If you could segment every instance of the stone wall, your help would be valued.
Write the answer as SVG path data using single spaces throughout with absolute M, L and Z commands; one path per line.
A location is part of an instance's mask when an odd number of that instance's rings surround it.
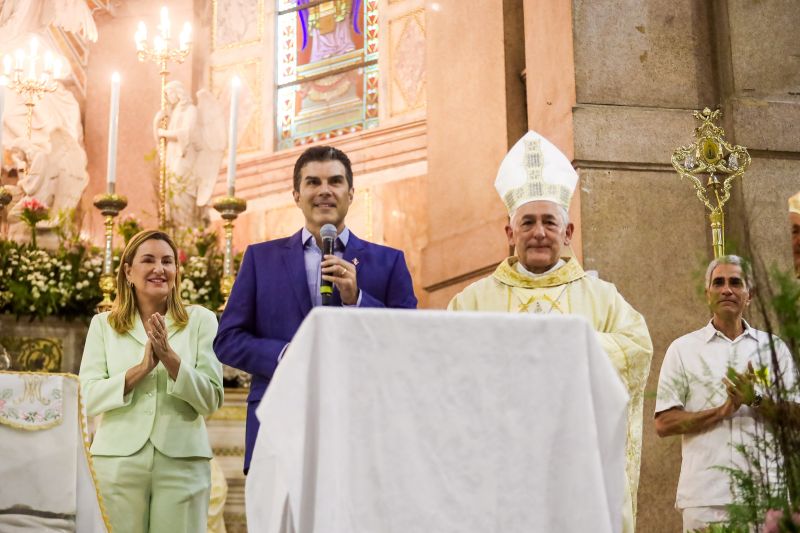
M 790 252 L 786 199 L 800 187 L 798 114 L 800 110 L 800 43 L 788 36 L 800 21 L 800 7 L 792 1 L 646 1 L 596 2 L 573 0 L 576 102 L 573 112 L 575 164 L 580 173 L 584 264 L 615 284 L 648 321 L 655 349 L 645 407 L 645 429 L 638 525 L 640 531 L 678 531 L 680 526 L 679 514 L 672 508 L 680 465 L 680 438 L 659 439 L 655 434 L 652 417 L 658 375 L 667 345 L 678 336 L 700 327 L 710 318 L 701 295 L 701 274 L 712 255 L 706 215 L 689 184 L 680 180 L 669 163 L 672 150 L 693 141 L 693 109 L 722 107 L 728 141 L 749 147 L 754 162 L 742 183 L 735 183 L 735 198 L 728 213 L 729 243 L 741 250 L 746 216 L 755 246 L 765 263 L 788 267 Z

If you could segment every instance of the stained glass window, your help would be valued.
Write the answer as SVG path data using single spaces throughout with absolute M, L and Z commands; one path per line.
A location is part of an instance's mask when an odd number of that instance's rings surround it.
M 378 122 L 378 0 L 278 0 L 277 55 L 277 100 L 276 104 L 277 148 L 283 149 L 358 131 L 376 126 Z

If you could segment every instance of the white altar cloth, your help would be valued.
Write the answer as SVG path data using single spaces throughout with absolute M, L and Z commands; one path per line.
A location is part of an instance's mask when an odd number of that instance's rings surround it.
M 26 531 L 52 532 L 107 533 L 107 522 L 92 474 L 85 412 L 80 401 L 78 376 L 67 374 L 0 372 L 0 532 L 13 533 Z
M 306 319 L 290 345 L 257 412 L 261 425 L 246 485 L 247 520 L 250 532 L 410 533 L 617 532 L 621 529 L 624 487 L 627 392 L 587 322 L 574 316 L 547 317 L 515 314 L 393 310 L 316 308 Z

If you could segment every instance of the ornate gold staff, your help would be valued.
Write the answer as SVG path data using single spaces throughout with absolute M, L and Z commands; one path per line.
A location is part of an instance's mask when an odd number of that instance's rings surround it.
M 162 114 L 159 126 L 162 130 L 168 127 L 166 111 L 167 105 L 166 88 L 169 62 L 174 61 L 179 64 L 183 62 L 189 54 L 191 42 L 191 26 L 188 22 L 184 24 L 178 48 L 170 48 L 170 22 L 167 7 L 162 7 L 160 13 L 159 35 L 155 36 L 152 48 L 147 43 L 147 31 L 145 23 L 140 21 L 135 37 L 138 61 L 151 60 L 159 65 L 161 81 L 161 91 L 160 106 Z M 159 202 L 158 209 L 159 225 L 163 230 L 166 226 L 167 174 L 166 163 L 166 138 L 160 136 L 158 149 L 159 157 Z
M 720 110 L 711 111 L 708 107 L 701 111 L 694 111 L 693 116 L 702 122 L 695 130 L 696 141 L 692 144 L 678 148 L 672 155 L 671 162 L 680 177 L 689 179 L 696 189 L 696 195 L 710 211 L 709 215 L 715 259 L 725 254 L 724 217 L 724 207 L 729 199 L 733 180 L 742 175 L 750 165 L 751 159 L 745 147 L 730 144 L 724 140 L 724 130 L 713 123 L 723 115 Z

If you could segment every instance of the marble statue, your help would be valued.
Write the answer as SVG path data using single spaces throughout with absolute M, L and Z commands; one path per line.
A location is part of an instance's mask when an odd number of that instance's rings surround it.
M 175 227 L 188 228 L 202 226 L 208 219 L 208 211 L 212 193 L 219 171 L 227 140 L 223 108 L 208 90 L 202 89 L 197 92 L 197 106 L 192 102 L 188 92 L 180 81 L 172 81 L 166 85 L 167 115 L 167 129 L 160 128 L 160 122 L 164 114 L 160 109 L 154 118 L 154 131 L 156 140 L 166 138 L 166 162 L 168 186 L 167 212 L 169 223 Z
M 85 0 L 4 0 L 0 6 L 0 50 L 12 50 L 23 45 L 20 40 L 27 39 L 29 33 L 42 33 L 52 24 L 65 30 L 79 35 L 88 40 L 93 42 L 97 41 L 97 29 L 92 15 L 92 11 Z
M 58 127 L 50 131 L 49 141 L 46 147 L 36 144 L 24 137 L 15 138 L 10 145 L 9 152 L 11 163 L 9 173 L 16 173 L 18 180 L 16 186 L 11 186 L 13 198 L 8 210 L 9 236 L 14 239 L 25 239 L 27 229 L 18 216 L 22 213 L 22 204 L 26 199 L 34 198 L 49 208 L 50 220 L 39 223 L 38 228 L 47 229 L 56 225 L 59 214 L 69 212 L 77 207 L 83 192 L 88 184 L 87 161 L 85 152 L 68 130 Z

